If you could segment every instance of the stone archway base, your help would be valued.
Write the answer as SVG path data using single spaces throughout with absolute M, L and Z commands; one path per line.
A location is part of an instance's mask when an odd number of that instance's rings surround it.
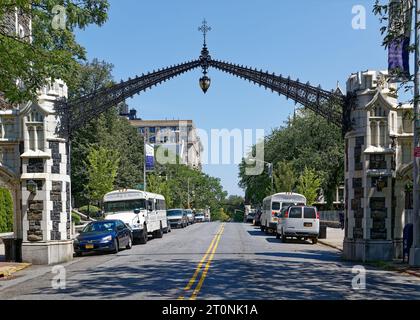
M 394 246 L 393 241 L 386 241 L 364 240 L 355 240 L 345 239 L 343 247 L 343 257 L 345 260 L 354 261 L 370 262 L 375 261 L 392 261 L 394 257 Z
M 23 243 L 22 248 L 22 257 L 24 262 L 30 263 L 36 265 L 52 265 L 60 263 L 64 263 L 72 260 L 73 256 L 73 241 L 57 241 L 59 242 L 37 243 Z

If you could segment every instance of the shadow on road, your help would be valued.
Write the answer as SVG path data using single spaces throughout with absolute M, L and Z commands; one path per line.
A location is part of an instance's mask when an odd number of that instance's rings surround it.
M 245 260 L 225 255 L 216 256 L 212 263 L 199 298 L 210 299 L 282 300 L 347 299 L 420 299 L 419 282 L 399 281 L 395 274 L 367 272 L 367 291 L 352 291 L 352 265 L 341 262 L 338 254 L 314 250 L 307 250 L 300 252 L 264 252 L 248 255 Z M 133 256 L 132 260 L 141 259 L 146 263 L 142 265 L 128 264 L 123 266 L 113 267 L 90 268 L 68 277 L 67 289 L 58 291 L 46 286 L 28 293 L 33 296 L 42 295 L 43 299 L 54 298 L 58 294 L 63 295 L 64 299 L 127 299 L 131 298 L 150 299 L 176 299 L 194 272 L 196 264 L 190 260 L 173 258 L 169 261 L 164 259 L 158 260 L 148 257 Z

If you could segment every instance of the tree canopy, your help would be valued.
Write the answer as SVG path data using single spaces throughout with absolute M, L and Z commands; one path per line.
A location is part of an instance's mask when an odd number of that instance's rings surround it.
M 294 117 L 290 118 L 280 127 L 267 136 L 264 141 L 265 153 L 265 162 L 274 163 L 275 192 L 285 192 L 291 189 L 296 192 L 298 179 L 304 172 L 306 168 L 316 171 L 318 177 L 322 182 L 321 186 L 325 193 L 328 203 L 332 205 L 332 200 L 337 188 L 344 180 L 344 142 L 340 128 L 335 126 L 320 116 L 307 109 L 300 109 Z M 246 201 L 252 204 L 260 204 L 264 198 L 271 193 L 271 180 L 266 170 L 262 175 L 254 176 L 246 175 L 246 164 L 244 161 L 239 167 L 239 186 L 245 190 Z
M 74 29 L 83 29 L 91 24 L 102 25 L 106 22 L 109 5 L 108 0 L 1 0 L 0 5 L 0 91 L 11 104 L 36 99 L 37 91 L 54 79 L 63 79 L 70 88 L 75 88 L 75 82 L 80 66 L 79 61 L 86 59 L 86 53 L 84 48 L 75 41 Z M 6 16 L 15 14 L 15 8 L 18 8 L 19 15 L 32 18 L 32 39 L 29 34 L 23 36 L 10 31 L 9 26 L 6 25 Z M 58 18 L 65 22 L 63 28 L 57 26 L 54 22 Z M 22 81 L 23 86 L 16 82 L 17 78 Z

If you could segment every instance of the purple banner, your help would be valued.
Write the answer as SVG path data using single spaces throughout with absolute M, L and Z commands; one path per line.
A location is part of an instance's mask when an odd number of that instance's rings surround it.
M 410 76 L 410 51 L 409 53 L 410 38 L 406 38 L 403 40 L 396 40 L 391 43 L 389 47 L 389 54 L 388 61 L 389 65 L 388 68 L 391 73 L 401 73 L 401 76 Z

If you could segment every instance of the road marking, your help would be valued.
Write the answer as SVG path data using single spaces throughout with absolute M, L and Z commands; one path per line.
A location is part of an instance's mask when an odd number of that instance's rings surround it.
M 190 291 L 196 280 L 206 260 L 208 260 L 206 265 L 202 276 L 200 279 L 199 283 L 193 293 L 196 296 L 199 292 L 204 281 L 205 275 L 203 279 L 204 272 L 207 276 L 208 268 L 209 270 L 211 260 L 213 260 L 217 247 L 220 241 L 220 239 L 225 227 L 225 224 L 223 224 L 218 231 L 212 241 L 204 256 L 198 264 L 194 274 L 184 289 L 185 294 Z M 178 300 L 185 300 L 183 295 L 178 298 Z M 197 291 L 198 285 L 200 289 Z M 197 293 L 195 294 L 196 290 Z
M 213 248 L 212 253 L 209 259 L 208 260 L 200 280 L 199 280 L 198 284 L 193 293 L 190 299 L 191 300 L 196 300 L 197 297 L 201 289 L 208 272 L 209 269 L 211 265 L 211 263 L 213 259 L 221 239 L 222 234 L 224 230 L 224 226 L 223 226 L 221 231 L 216 242 L 216 243 Z

